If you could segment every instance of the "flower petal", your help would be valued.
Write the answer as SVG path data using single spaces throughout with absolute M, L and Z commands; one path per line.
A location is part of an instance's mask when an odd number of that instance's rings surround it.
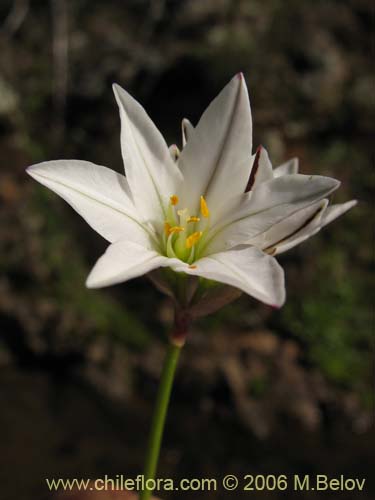
M 145 274 L 159 267 L 165 267 L 171 265 L 176 265 L 180 262 L 176 259 L 169 259 L 155 252 L 135 243 L 124 241 L 119 241 L 110 245 L 102 256 L 98 260 L 87 278 L 86 285 L 89 288 L 98 288 L 120 283 Z
M 162 136 L 142 106 L 118 85 L 114 84 L 113 89 L 120 110 L 121 124 L 121 148 L 125 166 L 126 174 L 135 205 L 145 218 L 158 227 L 162 224 L 165 216 L 164 210 L 170 196 L 176 193 L 183 178 L 178 167 L 172 159 L 167 146 Z
M 339 181 L 328 177 L 296 174 L 283 176 L 260 184 L 255 190 L 243 196 L 243 200 L 236 209 L 212 229 L 206 241 L 210 243 L 207 251 L 212 252 L 230 248 L 239 244 L 248 244 L 252 239 L 293 214 L 328 195 L 340 185 Z
M 328 224 L 334 220 L 338 217 L 342 215 L 353 207 L 358 204 L 357 200 L 352 200 L 345 203 L 328 206 L 328 207 L 324 214 L 322 219 L 321 226 L 323 227 Z
M 40 163 L 27 168 L 27 173 L 36 180 L 62 197 L 81 215 L 92 228 L 110 242 L 123 238 L 127 238 L 143 244 L 149 244 L 149 237 L 136 212 L 130 197 L 129 188 L 125 177 L 103 166 L 99 166 L 89 162 L 74 160 L 60 160 Z
M 260 145 L 257 149 L 253 162 L 248 182 L 246 186 L 245 193 L 255 189 L 260 183 L 273 179 L 273 174 L 272 165 L 267 152 L 265 148 Z
M 279 308 L 284 302 L 285 298 L 284 271 L 273 257 L 265 254 L 255 247 L 239 247 L 226 252 L 222 252 L 205 257 L 195 262 L 193 267 L 179 264 L 173 268 L 177 271 L 182 271 L 192 275 L 200 276 L 204 278 L 224 283 L 235 287 L 263 302 Z
M 273 255 L 279 254 L 289 250 L 303 242 L 320 231 L 320 229 L 344 213 L 357 204 L 357 200 L 353 200 L 346 203 L 329 206 L 324 209 L 319 213 L 303 227 L 297 232 L 274 246 L 276 247 Z
M 181 125 L 182 131 L 182 144 L 183 148 L 185 147 L 187 142 L 190 138 L 191 136 L 194 132 L 194 128 L 190 121 L 188 119 L 184 118 Z
M 263 249 L 272 255 L 278 254 L 289 249 L 313 235 L 320 229 L 321 221 L 328 204 L 328 199 L 323 199 L 303 209 L 298 211 L 272 227 L 269 230 L 253 239 L 251 243 Z
M 232 191 L 237 194 L 242 193 L 248 179 L 248 165 L 245 161 L 251 158 L 252 140 L 252 124 L 250 107 L 246 85 L 242 75 L 236 75 L 209 106 L 202 116 L 199 122 L 181 154 L 179 161 L 179 165 L 184 176 L 184 191 L 180 204 L 189 208 L 191 213 L 197 213 L 200 195 L 204 195 L 209 205 L 220 208 L 222 204 L 223 193 L 227 199 Z
M 303 242 L 320 231 L 320 229 L 353 207 L 357 202 L 353 200 L 343 204 L 327 206 L 329 200 L 323 200 L 319 203 L 323 204 L 320 209 L 317 203 L 313 205 L 317 208 L 316 213 L 311 215 L 299 229 L 289 235 L 290 236 L 279 241 L 275 241 L 275 243 L 267 249 L 273 256 L 287 251 Z M 311 210 L 313 206 L 312 206 L 305 210 Z M 271 227 L 270 233 L 273 229 Z M 274 227 L 280 226 L 281 224 Z
M 279 177 L 285 175 L 297 174 L 299 170 L 299 162 L 298 158 L 293 158 L 275 168 L 273 172 L 274 177 Z

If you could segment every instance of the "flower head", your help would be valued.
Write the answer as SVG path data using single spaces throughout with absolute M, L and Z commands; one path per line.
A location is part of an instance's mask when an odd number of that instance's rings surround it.
M 239 74 L 233 78 L 206 110 L 195 128 L 185 118 L 182 123 L 182 151 L 175 145 L 168 148 L 162 136 L 140 104 L 118 85 L 113 86 L 121 117 L 121 145 L 126 177 L 107 168 L 83 161 L 67 160 L 45 162 L 27 168 L 30 175 L 65 199 L 97 232 L 110 242 L 108 249 L 95 265 L 87 280 L 87 287 L 101 287 L 125 281 L 157 269 L 168 267 L 178 273 L 184 273 L 233 286 L 268 304 L 281 306 L 285 299 L 284 272 L 273 256 L 291 248 L 316 233 L 324 226 L 353 206 L 355 201 L 329 207 L 327 198 L 340 184 L 333 178 L 298 174 L 298 161 L 294 159 L 273 169 L 266 150 L 260 146 L 252 156 L 252 119 L 247 89 L 243 76 Z

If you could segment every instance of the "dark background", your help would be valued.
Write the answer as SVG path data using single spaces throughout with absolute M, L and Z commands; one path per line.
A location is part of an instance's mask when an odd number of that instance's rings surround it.
M 302 172 L 334 176 L 342 181 L 342 187 L 333 197 L 336 203 L 358 197 L 360 205 L 312 239 L 279 258 L 286 270 L 288 301 L 278 312 L 245 296 L 221 312 L 196 324 L 182 355 L 166 429 L 160 477 L 221 477 L 225 475 L 303 473 L 368 478 L 365 493 L 299 493 L 298 498 L 375 498 L 370 476 L 374 466 L 373 389 L 372 243 L 370 238 L 373 225 L 370 196 L 375 180 L 369 164 L 373 150 L 374 84 L 370 63 L 373 11 L 368 0 L 268 0 L 111 1 L 83 0 L 1 0 L 0 11 L 0 498 L 6 500 L 48 499 L 45 477 L 98 477 L 122 474 L 130 478 L 141 472 L 147 432 L 172 312 L 169 303 L 144 278 L 104 290 L 85 290 L 84 279 L 106 245 L 62 200 L 24 175 L 26 165 L 55 158 L 82 158 L 122 171 L 118 112 L 110 86 L 116 80 L 142 103 L 170 143 L 180 143 L 180 120 L 186 115 L 195 124 L 205 107 L 235 73 L 243 71 L 249 87 L 255 126 L 255 145 L 262 143 L 269 151 L 275 165 L 295 155 L 300 158 Z M 180 494 L 182 498 L 227 499 L 242 496 L 221 491 Z M 278 499 L 293 493 L 257 492 L 256 498 Z

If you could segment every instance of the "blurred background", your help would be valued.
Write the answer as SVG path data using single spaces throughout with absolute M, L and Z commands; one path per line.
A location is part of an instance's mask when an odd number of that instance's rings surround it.
M 0 9 L 0 498 L 6 500 L 48 499 L 45 477 L 71 477 L 134 476 L 141 472 L 148 429 L 172 311 L 169 302 L 144 278 L 97 292 L 85 289 L 84 282 L 89 270 L 107 245 L 64 201 L 26 176 L 25 167 L 38 161 L 60 158 L 85 159 L 123 171 L 119 142 L 120 123 L 110 84 L 117 81 L 142 103 L 169 142 L 180 144 L 180 122 L 185 115 L 195 124 L 206 106 L 235 73 L 243 71 L 249 87 L 255 127 L 255 143 L 267 147 L 274 165 L 298 155 L 302 172 L 334 176 L 343 182 L 333 202 L 359 198 L 359 206 L 308 241 L 279 259 L 286 270 L 288 301 L 278 312 L 245 296 L 222 311 L 196 324 L 182 355 L 166 429 L 159 474 L 163 477 L 221 477 L 227 474 L 325 474 L 367 478 L 367 489 L 357 498 L 375 498 L 369 476 L 374 464 L 373 381 L 372 251 L 370 194 L 375 184 L 370 162 L 373 150 L 374 84 L 370 61 L 373 8 L 371 0 L 185 0 L 105 0 L 1 0 Z M 183 498 L 228 499 L 234 494 L 221 492 L 186 493 Z M 334 493 L 300 493 L 298 498 L 333 498 Z M 278 499 L 284 493 L 259 492 L 257 498 Z M 342 499 L 357 497 L 351 492 L 339 494 Z

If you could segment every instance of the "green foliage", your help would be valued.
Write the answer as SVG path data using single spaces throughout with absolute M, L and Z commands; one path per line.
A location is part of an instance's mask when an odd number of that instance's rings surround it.
M 351 258 L 347 248 L 335 245 L 331 242 L 321 254 L 319 259 L 313 261 L 314 268 L 308 288 L 299 300 L 291 290 L 290 297 L 281 315 L 282 324 L 307 345 L 306 354 L 309 360 L 320 367 L 325 376 L 338 384 L 366 391 L 365 387 L 370 377 L 370 361 L 367 353 L 371 350 L 372 334 L 372 321 L 369 304 L 368 284 L 360 274 L 351 273 Z

